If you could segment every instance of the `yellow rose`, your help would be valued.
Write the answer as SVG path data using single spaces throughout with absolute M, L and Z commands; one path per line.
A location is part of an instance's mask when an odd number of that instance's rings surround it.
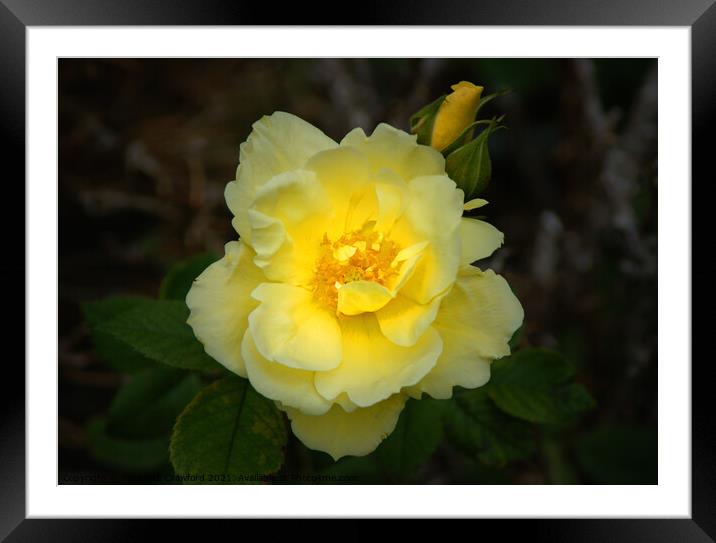
M 486 222 L 462 217 L 465 196 L 446 175 L 444 157 L 433 148 L 416 144 L 416 137 L 381 123 L 368 138 L 360 128 L 352 131 L 338 144 L 307 122 L 287 113 L 277 112 L 256 122 L 247 141 L 241 145 L 237 178 L 226 186 L 225 197 L 241 240 L 226 243 L 224 257 L 207 268 L 195 281 L 186 299 L 191 312 L 188 321 L 209 355 L 238 375 L 248 378 L 257 391 L 276 402 L 291 418 L 293 432 L 306 446 L 327 452 L 335 457 L 370 454 L 393 429 L 408 396 L 419 398 L 424 392 L 436 398 L 450 398 L 454 385 L 473 389 L 489 381 L 491 360 L 510 354 L 508 340 L 523 321 L 523 309 L 502 276 L 469 266 L 471 262 L 488 256 L 503 243 L 503 234 Z

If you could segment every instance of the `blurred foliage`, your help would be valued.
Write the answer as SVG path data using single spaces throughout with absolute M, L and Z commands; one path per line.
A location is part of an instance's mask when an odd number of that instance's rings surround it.
M 371 456 L 333 461 L 326 454 L 308 450 L 289 433 L 283 467 L 267 459 L 278 482 L 289 481 L 298 473 L 316 477 L 310 482 L 409 482 L 501 484 L 605 484 L 656 483 L 657 362 L 656 345 L 656 202 L 656 60 L 650 59 L 462 59 L 60 59 L 59 64 L 59 351 L 59 474 L 98 473 L 126 482 L 154 482 L 172 475 L 167 449 L 171 423 L 201 388 L 225 372 L 196 349 L 181 301 L 197 273 L 235 236 L 222 195 L 226 182 L 234 177 L 239 147 L 256 119 L 275 110 L 292 111 L 338 140 L 356 125 L 370 131 L 381 120 L 408 130 L 410 115 L 462 79 L 485 86 L 487 95 L 509 87 L 513 91 L 483 106 L 481 119 L 503 114 L 508 128 L 490 138 L 492 180 L 481 196 L 491 203 L 478 211 L 505 233 L 506 243 L 484 266 L 504 274 L 525 307 L 525 323 L 511 344 L 534 354 L 533 345 L 550 348 L 541 376 L 540 409 L 515 402 L 521 376 L 510 372 L 515 356 L 495 363 L 492 383 L 480 390 L 456 392 L 453 401 L 410 400 L 396 430 Z M 157 365 L 196 352 L 189 371 Z M 418 435 L 410 422 L 440 416 L 432 431 Z M 179 357 L 161 339 L 169 334 L 186 342 Z M 589 390 L 597 405 L 593 410 L 583 390 Z M 566 409 L 574 415 L 567 418 L 551 416 Z M 150 341 L 143 333 L 147 328 L 158 333 Z M 244 381 L 229 378 L 236 388 Z

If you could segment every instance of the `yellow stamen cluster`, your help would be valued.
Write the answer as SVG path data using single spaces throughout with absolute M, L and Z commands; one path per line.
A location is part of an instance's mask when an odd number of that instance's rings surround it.
M 372 281 L 387 286 L 399 272 L 399 266 L 392 264 L 400 248 L 391 240 L 384 237 L 383 233 L 373 230 L 370 222 L 363 229 L 345 233 L 332 242 L 325 233 L 321 245 L 321 251 L 316 263 L 314 279 L 312 285 L 315 298 L 333 309 L 337 308 L 338 290 L 347 283 L 360 280 Z

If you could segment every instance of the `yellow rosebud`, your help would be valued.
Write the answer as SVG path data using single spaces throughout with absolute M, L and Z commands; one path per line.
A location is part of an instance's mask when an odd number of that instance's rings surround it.
M 232 372 L 248 379 L 255 390 L 276 402 L 291 420 L 292 431 L 307 447 L 328 452 L 334 457 L 369 454 L 392 432 L 408 397 L 420 398 L 424 393 L 439 399 L 451 398 L 453 387 L 477 388 L 489 381 L 491 361 L 511 353 L 508 342 L 523 320 L 523 309 L 504 279 L 490 270 L 481 271 L 469 264 L 490 255 L 502 244 L 503 234 L 487 222 L 463 217 L 464 194 L 445 173 L 445 158 L 435 149 L 417 143 L 417 137 L 381 123 L 369 137 L 358 127 L 337 143 L 311 125 L 290 114 L 279 112 L 258 121 L 241 149 L 236 181 L 229 182 L 225 194 L 240 240 L 227 242 L 224 258 L 210 265 L 194 282 L 185 300 L 190 310 L 188 322 L 208 353 Z M 468 202 L 470 208 L 482 202 Z
M 434 122 L 430 145 L 436 149 L 442 150 L 455 140 L 474 120 L 483 89 L 482 87 L 466 81 L 462 81 L 452 86 L 453 92 L 447 96 L 440 106 Z

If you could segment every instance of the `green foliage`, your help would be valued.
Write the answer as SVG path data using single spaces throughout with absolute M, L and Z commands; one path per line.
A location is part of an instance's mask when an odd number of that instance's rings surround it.
M 411 133 L 416 134 L 418 143 L 424 145 L 431 145 L 434 123 L 439 109 L 447 95 L 443 95 L 422 108 L 410 117 L 410 127 Z
M 465 193 L 466 200 L 476 197 L 485 190 L 491 178 L 492 170 L 491 160 L 489 155 L 488 142 L 490 134 L 505 126 L 498 124 L 497 120 L 492 120 L 474 140 L 451 152 L 446 158 L 446 171 L 449 176 Z
M 594 401 L 587 391 L 582 385 L 573 382 L 574 368 L 558 353 L 543 349 L 524 349 L 508 357 L 495 361 L 492 366 L 492 376 L 487 389 L 489 395 L 499 408 L 513 416 L 537 423 L 560 423 L 594 407 Z
M 159 290 L 159 298 L 173 300 L 185 300 L 186 296 L 194 281 L 207 267 L 218 259 L 217 255 L 213 253 L 204 253 L 192 257 L 184 261 L 178 263 L 171 267 L 167 274 L 162 281 Z
M 377 458 L 381 466 L 390 478 L 400 480 L 405 480 L 413 478 L 418 474 L 419 468 L 425 464 L 435 451 L 442 440 L 443 434 L 442 417 L 448 402 L 424 397 L 420 400 L 409 399 L 401 414 L 395 429 L 378 448 L 376 452 Z
M 160 435 L 168 435 L 174 425 L 176 418 L 201 388 L 202 384 L 197 376 L 170 367 L 156 367 L 134 375 L 117 393 L 109 409 L 108 418 L 108 429 L 113 435 L 131 438 L 145 438 Z
M 358 458 L 344 458 L 324 469 L 322 474 L 353 477 L 354 482 L 365 483 L 409 481 L 419 477 L 421 469 L 437 450 L 443 439 L 443 428 L 450 442 L 465 455 L 467 462 L 477 462 L 476 469 L 481 482 L 505 482 L 505 478 L 497 476 L 509 463 L 527 459 L 539 453 L 550 466 L 550 477 L 563 484 L 575 481 L 573 468 L 566 465 L 564 446 L 557 434 L 594 402 L 582 386 L 573 382 L 574 370 L 559 354 L 543 349 L 526 349 L 493 363 L 492 380 L 484 386 L 473 390 L 455 389 L 451 401 L 429 399 L 409 400 L 393 433 L 369 456 Z M 534 426 L 535 422 L 541 423 L 541 427 Z
M 219 367 L 205 352 L 186 322 L 189 312 L 183 301 L 167 299 L 158 301 L 139 298 L 114 298 L 85 305 L 85 312 L 99 350 L 116 367 L 126 367 L 133 373 L 127 383 L 119 390 L 105 418 L 93 420 L 88 427 L 90 453 L 99 462 L 126 473 L 155 473 L 169 462 L 188 483 L 227 483 L 258 482 L 281 469 L 287 436 L 284 417 L 271 401 L 256 393 L 247 381 L 233 376 L 221 379 L 202 389 L 199 377 L 179 369 L 205 370 Z M 418 478 L 423 467 L 440 447 L 444 426 L 450 439 L 470 460 L 499 469 L 510 463 L 536 454 L 536 428 L 529 423 L 564 424 L 594 404 L 583 386 L 573 382 L 574 370 L 559 354 L 541 349 L 525 349 L 493 363 L 491 381 L 485 386 L 472 391 L 456 390 L 452 400 L 409 399 L 394 431 L 371 456 L 345 459 L 316 472 L 329 478 L 302 482 L 351 483 L 408 482 Z M 209 261 L 200 258 L 176 268 L 163 283 L 163 297 L 183 296 L 189 284 L 187 280 Z M 594 470 L 601 463 L 589 451 L 600 451 L 597 437 L 597 446 L 580 444 L 579 453 L 583 470 L 596 480 L 626 478 L 627 468 L 615 467 L 605 475 Z M 548 460 L 561 451 L 559 442 L 551 441 L 542 450 Z M 167 437 L 173 425 L 170 446 Z M 175 367 L 156 366 L 156 362 Z
M 169 435 L 176 418 L 201 387 L 201 383 L 196 376 L 173 368 L 154 367 L 132 375 L 127 383 L 122 386 L 116 395 L 106 416 L 91 420 L 87 427 L 90 454 L 100 463 L 124 473 L 142 473 L 155 472 L 168 465 L 169 457 L 168 453 Z
M 143 439 L 134 439 L 112 435 L 108 428 L 107 418 L 96 418 L 89 422 L 87 429 L 90 455 L 98 462 L 123 473 L 149 473 L 158 471 L 168 462 L 168 440 L 167 436 L 161 436 Z
M 492 363 L 491 381 L 483 387 L 473 390 L 455 392 L 446 420 L 448 436 L 452 442 L 471 458 L 476 458 L 486 465 L 503 466 L 513 461 L 528 458 L 537 452 L 536 428 L 531 423 L 543 423 L 564 424 L 594 405 L 594 401 L 583 386 L 573 382 L 574 370 L 559 354 L 543 349 L 525 349 Z M 541 451 L 551 457 L 560 452 L 555 441 Z
M 190 327 L 186 322 L 190 312 L 184 302 L 171 300 L 163 300 L 143 303 L 132 309 L 121 313 L 100 325 L 98 329 L 131 347 L 145 357 L 157 362 L 178 368 L 204 370 L 220 369 L 219 365 L 205 353 L 203 346 L 195 337 Z
M 246 380 L 235 377 L 225 377 L 202 389 L 177 420 L 171 439 L 170 458 L 177 475 L 189 474 L 200 478 L 189 482 L 231 484 L 246 482 L 276 472 L 282 466 L 287 435 L 284 418 L 272 402 L 256 392 Z
M 533 430 L 528 423 L 511 417 L 500 411 L 488 397 L 485 387 L 474 390 L 456 392 L 446 416 L 448 436 L 459 448 L 470 457 L 475 457 L 485 464 L 502 466 L 511 461 L 526 458 L 535 452 Z
M 619 424 L 613 424 L 600 427 L 580 437 L 575 445 L 575 453 L 578 464 L 593 481 L 600 484 L 658 484 L 658 443 L 656 430 L 648 427 Z
M 124 313 L 137 308 L 144 304 L 153 303 L 151 299 L 138 297 L 111 297 L 103 300 L 86 303 L 82 308 L 95 347 L 102 361 L 112 368 L 123 373 L 134 373 L 155 365 L 152 361 L 110 333 L 101 329 L 102 325 Z

